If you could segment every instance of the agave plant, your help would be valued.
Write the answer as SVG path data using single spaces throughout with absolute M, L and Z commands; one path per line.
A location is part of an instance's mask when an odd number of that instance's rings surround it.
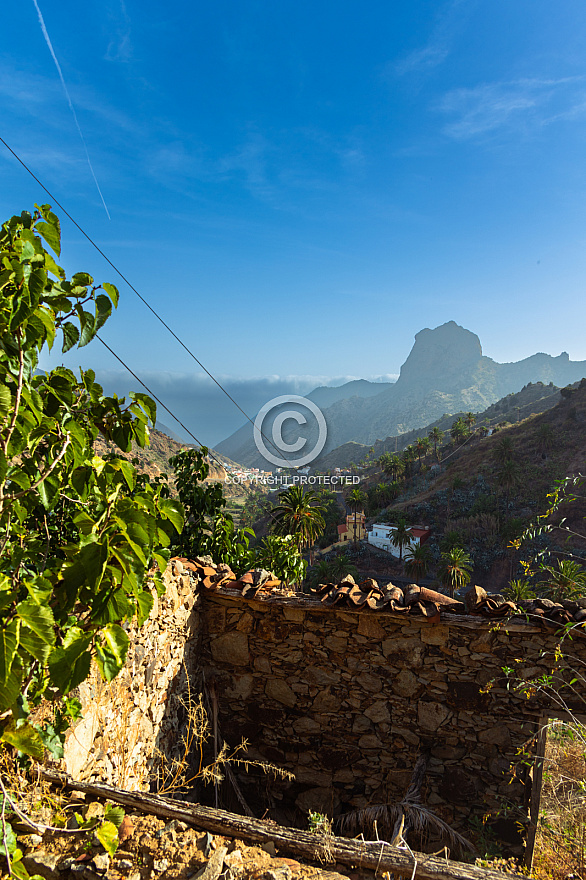
M 502 591 L 505 597 L 516 602 L 524 600 L 529 600 L 535 598 L 536 594 L 531 583 L 525 579 L 516 579 L 511 581 L 507 587 Z

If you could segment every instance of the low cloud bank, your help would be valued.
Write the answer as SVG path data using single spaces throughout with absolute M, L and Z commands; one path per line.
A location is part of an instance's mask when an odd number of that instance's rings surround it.
M 139 374 L 141 379 L 169 410 L 205 445 L 214 446 L 231 434 L 245 423 L 246 418 L 215 383 L 205 375 L 152 371 Z M 305 375 L 295 376 L 274 376 L 246 378 L 223 376 L 217 379 L 252 420 L 262 406 L 276 396 L 287 394 L 305 395 L 318 386 L 338 386 L 355 379 L 365 377 L 347 376 L 338 377 Z M 126 371 L 98 370 L 95 378 L 104 388 L 105 393 L 127 396 L 130 391 L 145 391 Z M 179 436 L 187 441 L 193 440 L 164 408 L 158 405 L 158 419 Z M 388 382 L 397 379 L 393 374 L 375 377 L 366 377 L 372 382 Z

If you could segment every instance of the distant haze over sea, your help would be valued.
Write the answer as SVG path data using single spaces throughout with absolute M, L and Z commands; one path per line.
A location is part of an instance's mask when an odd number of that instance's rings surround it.
M 143 371 L 138 374 L 155 395 L 193 432 L 200 442 L 209 446 L 214 446 L 238 429 L 245 420 L 243 415 L 214 382 L 205 375 L 197 374 Z M 219 376 L 218 380 L 246 413 L 253 419 L 260 408 L 271 399 L 280 395 L 293 394 L 304 396 L 318 386 L 337 387 L 359 378 L 365 378 L 374 383 L 394 383 L 398 377 L 397 373 L 371 377 L 345 376 L 333 377 L 324 375 L 272 376 L 248 378 L 240 378 L 233 376 Z M 96 370 L 96 379 L 104 388 L 106 394 L 126 395 L 131 391 L 144 391 L 132 376 L 122 370 Z M 193 443 L 189 436 L 162 407 L 158 405 L 158 419 L 172 430 L 178 438 Z

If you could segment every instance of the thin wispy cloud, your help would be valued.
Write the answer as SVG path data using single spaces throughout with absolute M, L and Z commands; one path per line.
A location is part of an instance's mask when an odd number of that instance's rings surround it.
M 553 120 L 576 112 L 576 107 L 584 107 L 584 77 L 566 77 L 557 79 L 524 79 L 508 82 L 485 83 L 472 88 L 463 88 L 452 90 L 445 95 L 438 106 L 439 111 L 453 119 L 442 128 L 445 134 L 456 140 L 464 140 L 488 134 L 500 129 L 526 127 L 546 124 Z
M 449 56 L 453 43 L 458 31 L 462 24 L 462 13 L 464 6 L 467 12 L 472 4 L 472 0 L 452 0 L 438 16 L 427 43 L 396 62 L 394 66 L 394 72 L 400 76 L 418 73 L 425 73 L 441 65 Z
M 40 9 L 37 0 L 32 0 L 36 9 L 44 39 L 47 45 L 55 65 L 69 106 L 84 149 L 88 165 L 106 213 L 109 219 L 111 219 L 108 209 L 92 165 L 84 136 L 80 126 L 74 106 L 58 60 L 50 38 Z
M 105 57 L 109 61 L 128 63 L 132 57 L 131 30 L 131 20 L 126 7 L 124 0 L 119 0 L 118 8 L 120 12 L 116 13 L 111 11 L 109 17 L 112 24 L 112 30 Z

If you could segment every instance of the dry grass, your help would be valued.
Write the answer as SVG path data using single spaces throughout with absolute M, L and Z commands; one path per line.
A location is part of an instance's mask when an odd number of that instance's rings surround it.
M 541 803 L 541 819 L 535 849 L 533 876 L 538 880 L 586 880 L 586 730 L 582 725 L 561 723 L 553 726 L 548 734 L 544 780 Z

